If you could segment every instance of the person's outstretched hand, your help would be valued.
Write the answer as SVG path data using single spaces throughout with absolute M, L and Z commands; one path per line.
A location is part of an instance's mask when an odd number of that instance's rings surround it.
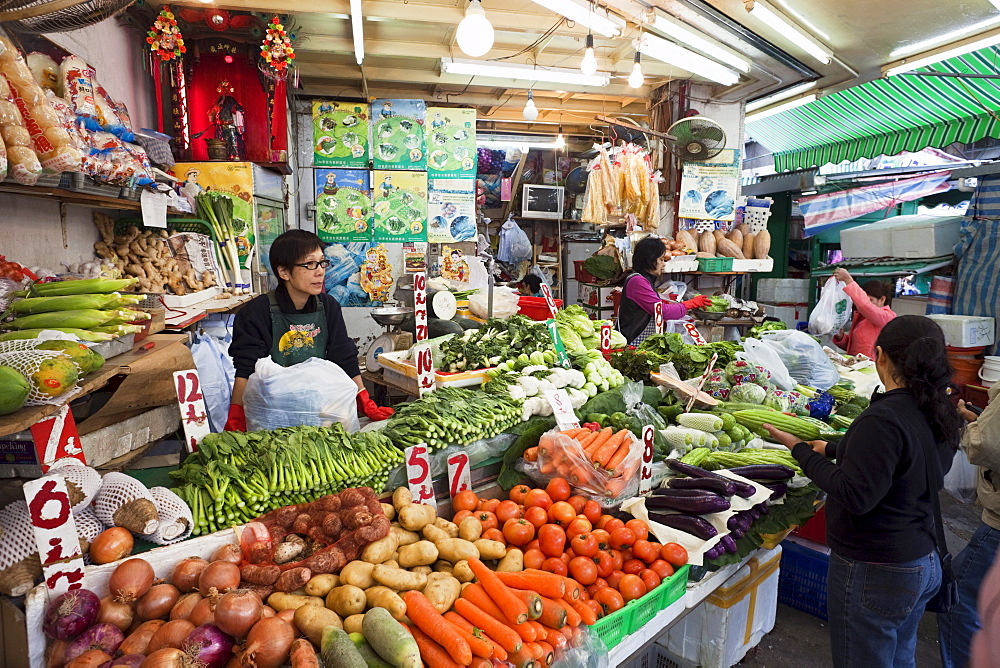
M 712 305 L 711 299 L 703 295 L 699 295 L 682 303 L 688 310 L 706 308 Z
M 790 450 L 793 446 L 802 441 L 802 439 L 794 435 L 779 429 L 769 424 L 766 423 L 761 426 L 771 434 L 772 439 L 784 446 Z
M 247 432 L 247 426 L 244 407 L 237 404 L 231 404 L 228 411 L 227 420 L 224 429 L 226 431 L 232 431 Z
M 367 390 L 361 390 L 357 395 L 356 400 L 358 408 L 372 421 L 381 421 L 387 419 L 394 414 L 394 410 L 389 407 L 380 407 L 371 399 Z
M 842 268 L 838 268 L 834 271 L 833 276 L 834 278 L 847 284 L 854 282 L 852 275 L 846 269 Z

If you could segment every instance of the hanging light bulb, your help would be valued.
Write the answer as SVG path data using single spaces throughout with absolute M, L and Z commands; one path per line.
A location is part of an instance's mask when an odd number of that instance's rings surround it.
M 494 28 L 486 17 L 485 12 L 479 0 L 470 0 L 470 4 L 466 10 L 465 16 L 458 26 L 456 36 L 459 48 L 467 55 L 471 57 L 479 57 L 485 54 L 492 48 L 494 41 Z
M 641 60 L 640 52 L 637 50 L 635 54 L 633 68 L 628 80 L 629 86 L 633 88 L 640 88 L 644 82 L 644 78 L 641 69 L 640 58 Z
M 559 132 L 553 146 L 557 149 L 565 148 L 566 144 L 565 139 L 563 133 L 563 128 L 561 123 L 559 127 Z
M 586 75 L 592 75 L 596 73 L 597 69 L 597 63 L 594 52 L 594 39 L 592 34 L 588 34 L 586 40 L 586 45 L 585 54 L 581 62 L 581 72 Z
M 522 113 L 525 120 L 534 121 L 537 119 L 539 112 L 533 100 L 533 94 L 530 90 L 528 94 L 528 99 Z

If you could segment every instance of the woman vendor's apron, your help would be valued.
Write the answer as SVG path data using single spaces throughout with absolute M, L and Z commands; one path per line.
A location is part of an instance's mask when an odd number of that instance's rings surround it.
M 278 305 L 275 292 L 271 290 L 268 294 L 272 324 L 272 345 L 270 353 L 273 361 L 283 367 L 288 367 L 305 361 L 313 357 L 325 359 L 328 336 L 324 326 L 326 322 L 325 309 L 321 300 L 317 299 L 317 308 L 315 312 L 305 313 L 286 314 L 281 311 Z

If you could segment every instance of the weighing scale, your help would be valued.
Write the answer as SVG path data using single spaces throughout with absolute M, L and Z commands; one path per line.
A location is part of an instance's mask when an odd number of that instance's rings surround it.
M 386 306 L 388 307 L 373 308 L 370 313 L 371 317 L 379 324 L 386 328 L 386 332 L 375 339 L 366 354 L 366 368 L 370 371 L 382 371 L 382 366 L 377 359 L 380 354 L 409 349 L 413 343 L 413 335 L 408 332 L 404 332 L 399 329 L 399 325 L 408 317 L 414 314 L 414 308 L 407 306 Z

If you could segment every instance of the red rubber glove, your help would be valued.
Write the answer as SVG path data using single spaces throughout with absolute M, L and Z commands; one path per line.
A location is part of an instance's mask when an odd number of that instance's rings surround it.
M 356 400 L 358 408 L 361 411 L 372 421 L 381 421 L 387 419 L 394 414 L 394 410 L 389 407 L 380 407 L 371 399 L 367 390 L 361 390 L 357 395 Z
M 227 419 L 224 429 L 226 431 L 232 431 L 247 432 L 247 426 L 244 407 L 236 404 L 231 404 L 229 408 Z
M 695 309 L 705 308 L 713 304 L 707 296 L 699 295 L 682 303 L 688 310 Z

